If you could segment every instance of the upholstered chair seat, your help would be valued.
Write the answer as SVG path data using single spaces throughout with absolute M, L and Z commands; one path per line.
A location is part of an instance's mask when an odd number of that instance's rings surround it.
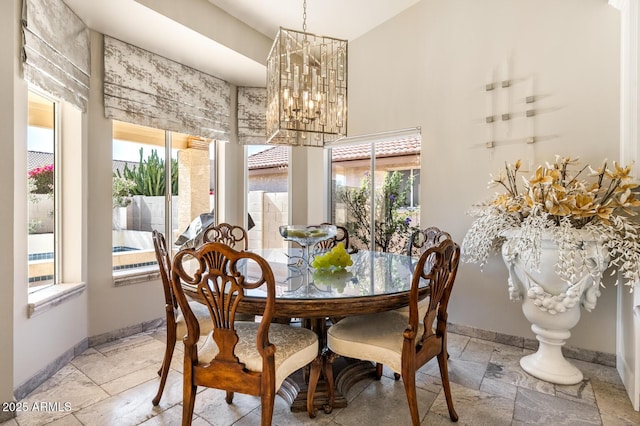
M 345 357 L 368 360 L 386 365 L 395 372 L 400 374 L 402 369 L 403 332 L 409 323 L 406 315 L 393 311 L 347 317 L 330 327 L 327 332 L 329 343 L 333 352 L 338 353 Z
M 303 365 L 311 363 L 318 355 L 318 342 L 317 335 L 311 330 L 304 328 L 295 328 L 284 324 L 272 323 L 269 329 L 269 340 L 277 349 L 274 355 L 275 371 L 275 390 L 279 389 L 284 380 Z M 259 324 L 255 322 L 236 322 L 235 327 L 239 340 L 235 349 L 235 354 L 249 371 L 262 372 L 263 362 L 261 355 L 256 351 L 256 340 Z M 218 347 L 213 338 L 213 333 L 210 333 L 198 353 L 199 363 L 206 364 L 218 354 Z

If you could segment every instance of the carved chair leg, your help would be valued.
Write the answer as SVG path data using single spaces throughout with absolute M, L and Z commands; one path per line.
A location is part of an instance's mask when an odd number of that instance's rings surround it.
M 194 409 L 197 386 L 193 385 L 185 380 L 184 384 L 183 395 L 183 407 L 182 422 L 182 426 L 187 426 L 191 425 Z
M 323 407 L 326 414 L 330 414 L 332 412 L 333 406 L 335 402 L 335 387 L 333 371 L 333 364 L 335 360 L 340 356 L 334 353 L 329 349 L 326 349 L 324 354 L 325 360 L 323 364 L 323 372 L 325 379 L 327 383 L 327 388 L 328 400 L 327 404 Z
M 176 326 L 174 322 L 173 324 L 167 324 L 167 332 L 165 352 L 161 367 L 157 374 L 160 376 L 160 384 L 157 393 L 153 399 L 152 402 L 154 406 L 158 405 L 160 401 L 166 382 L 176 342 Z
M 452 398 L 450 384 L 448 374 L 448 367 L 447 356 L 446 352 L 442 352 L 437 356 L 443 388 L 451 421 L 458 422 L 458 416 L 454 408 Z
M 380 380 L 382 376 L 383 370 L 383 364 L 379 363 L 376 363 L 376 369 L 375 376 L 375 380 Z
M 274 408 L 275 393 L 267 392 L 261 396 L 261 426 L 269 426 L 272 424 L 272 420 Z
M 226 393 L 225 402 L 226 400 L 227 404 L 231 404 L 233 401 L 234 396 L 234 392 L 230 391 L 227 390 Z
M 394 372 L 394 380 L 397 381 L 401 378 L 401 374 L 397 373 Z
M 412 421 L 413 426 L 420 426 L 420 421 L 418 407 L 416 388 L 415 377 L 415 371 L 410 372 L 405 370 L 403 366 L 403 381 L 404 385 Z
M 307 410 L 310 418 L 316 418 L 316 411 L 314 407 L 314 398 L 315 392 L 320 375 L 322 367 L 322 356 L 318 355 L 312 362 L 311 364 L 308 387 L 307 394 Z

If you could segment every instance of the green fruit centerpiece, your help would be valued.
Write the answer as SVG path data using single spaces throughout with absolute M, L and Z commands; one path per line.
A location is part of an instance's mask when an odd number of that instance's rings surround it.
M 314 268 L 320 270 L 330 270 L 335 271 L 344 269 L 344 268 L 353 264 L 351 257 L 347 252 L 343 244 L 339 242 L 335 247 L 323 254 L 316 255 L 311 265 Z

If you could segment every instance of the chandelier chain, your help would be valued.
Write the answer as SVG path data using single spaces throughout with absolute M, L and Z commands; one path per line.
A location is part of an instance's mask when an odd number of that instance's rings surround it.
M 306 11 L 307 5 L 307 1 L 305 0 L 303 2 L 303 32 L 306 32 L 306 21 L 307 15 Z

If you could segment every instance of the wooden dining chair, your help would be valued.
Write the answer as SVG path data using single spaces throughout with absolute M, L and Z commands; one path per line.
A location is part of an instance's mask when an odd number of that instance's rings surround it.
M 242 226 L 228 224 L 230 223 L 223 223 L 211 225 L 203 231 L 202 240 L 203 243 L 210 242 L 218 242 L 223 243 L 237 250 L 248 250 L 248 235 L 246 231 Z M 247 321 L 251 321 L 255 320 L 255 316 L 249 314 L 237 313 L 237 320 Z
M 396 373 L 400 374 L 404 384 L 413 425 L 418 426 L 420 422 L 417 399 L 415 376 L 418 369 L 432 358 L 437 357 L 444 392 L 451 420 L 457 422 L 458 416 L 454 409 L 448 375 L 447 344 L 447 306 L 456 275 L 460 256 L 460 247 L 450 239 L 446 239 L 438 244 L 427 248 L 420 257 L 413 274 L 411 285 L 408 317 L 394 311 L 365 315 L 347 317 L 329 328 L 327 332 L 327 346 L 331 352 L 346 357 L 367 360 L 388 366 Z M 428 309 L 423 317 L 418 314 L 418 298 L 420 282 L 428 281 L 430 292 Z M 329 355 L 328 360 L 332 360 L 336 357 Z
M 429 227 L 424 229 L 415 231 L 410 237 L 407 246 L 407 255 L 418 258 L 429 248 L 440 243 L 446 239 L 452 239 L 450 234 L 435 227 Z M 428 297 L 418 302 L 418 308 L 420 316 L 422 317 L 428 308 Z M 395 310 L 408 316 L 409 312 L 409 306 Z
M 342 243 L 344 247 L 349 253 L 354 253 L 358 250 L 350 246 L 349 241 L 349 233 L 346 227 L 338 225 L 335 225 L 337 231 L 335 236 L 326 240 L 321 241 L 316 244 L 314 248 L 315 252 L 329 250 L 336 246 L 338 243 Z M 321 223 L 321 225 L 333 225 L 330 223 L 325 223 Z
M 222 243 L 209 242 L 196 249 L 188 249 L 178 252 L 174 259 L 172 270 L 172 284 L 179 306 L 184 312 L 188 331 L 184 339 L 183 404 L 182 425 L 189 425 L 193 416 L 197 387 L 201 386 L 226 390 L 226 403 L 231 404 L 235 392 L 261 396 L 261 422 L 262 426 L 271 424 L 275 395 L 285 378 L 297 370 L 311 363 L 311 377 L 319 376 L 321 365 L 317 333 L 304 328 L 272 323 L 275 306 L 275 282 L 272 270 L 266 260 L 257 254 L 246 251 L 238 251 Z M 266 289 L 266 300 L 261 322 L 250 322 L 236 321 L 236 310 L 243 301 L 247 290 L 262 287 Z M 189 304 L 183 286 L 191 289 L 193 296 L 207 307 L 214 325 L 213 330 L 206 338 L 201 337 L 198 321 Z M 312 408 L 313 393 L 309 391 L 307 405 Z M 251 269 L 250 276 L 243 271 Z
M 430 227 L 423 229 L 414 231 L 410 237 L 407 244 L 407 255 L 418 257 L 428 248 L 441 242 L 446 239 L 451 239 L 451 235 L 447 232 L 441 230 L 437 227 Z
M 220 223 L 217 225 L 212 225 L 203 231 L 203 243 L 212 242 L 220 242 L 238 250 L 248 250 L 248 235 L 245 229 L 241 226 L 228 224 L 229 223 Z
M 407 246 L 407 255 L 418 258 L 429 248 L 440 243 L 446 239 L 452 239 L 449 233 L 441 230 L 437 227 L 427 227 L 427 228 L 414 231 L 410 237 Z M 423 318 L 429 307 L 429 297 L 427 296 L 418 302 L 418 308 L 419 318 Z M 409 306 L 396 309 L 396 311 L 408 317 L 409 315 Z M 380 363 L 376 367 L 376 379 L 380 379 L 382 375 L 383 367 Z M 393 373 L 397 381 L 400 377 L 398 373 Z
M 160 382 L 158 390 L 152 401 L 153 405 L 158 405 L 162 395 L 166 382 L 172 357 L 177 339 L 177 336 L 184 336 L 187 331 L 187 326 L 172 289 L 171 282 L 171 255 L 166 242 L 164 235 L 156 230 L 152 230 L 152 236 L 156 259 L 159 266 L 159 270 L 164 292 L 165 302 L 166 328 L 166 341 L 165 352 L 161 367 L 158 373 L 160 377 Z M 200 329 L 202 333 L 207 334 L 212 330 L 213 325 L 207 310 L 204 306 L 194 301 L 191 301 L 192 311 L 200 323 Z

